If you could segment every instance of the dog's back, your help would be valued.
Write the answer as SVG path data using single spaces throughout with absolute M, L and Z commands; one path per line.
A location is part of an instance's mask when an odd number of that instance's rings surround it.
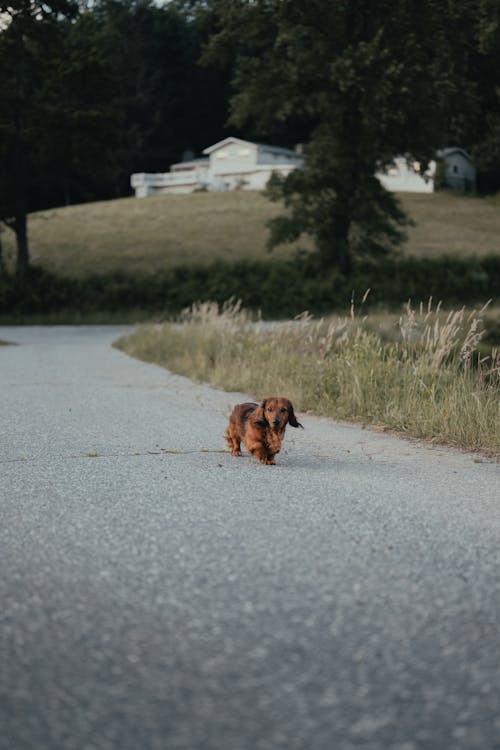
M 237 404 L 232 411 L 229 419 L 229 423 L 225 432 L 225 437 L 227 445 L 233 455 L 241 455 L 241 442 L 244 438 L 248 419 L 252 413 L 254 413 L 258 407 L 258 403 L 249 402 L 241 404 Z
M 257 410 L 259 404 L 251 402 L 247 402 L 245 403 L 236 405 L 231 413 L 229 422 L 242 438 L 243 437 L 247 421 L 251 414 Z

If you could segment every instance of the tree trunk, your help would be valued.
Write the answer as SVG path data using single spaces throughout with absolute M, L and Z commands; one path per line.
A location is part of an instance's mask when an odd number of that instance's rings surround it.
M 351 272 L 352 268 L 350 249 L 349 247 L 348 232 L 347 234 L 341 237 L 334 238 L 334 242 L 336 247 L 336 253 L 338 261 L 338 265 L 340 270 L 344 275 L 349 276 Z
M 348 203 L 337 198 L 337 200 L 330 223 L 324 222 L 323 230 L 317 237 L 322 263 L 326 270 L 335 266 L 345 275 L 349 275 L 352 270 L 351 254 L 349 236 L 351 225 L 351 217 Z
M 18 276 L 23 277 L 29 269 L 29 250 L 27 228 L 27 217 L 25 211 L 17 215 L 13 224 L 13 228 L 16 234 L 17 250 L 17 261 L 16 268 Z

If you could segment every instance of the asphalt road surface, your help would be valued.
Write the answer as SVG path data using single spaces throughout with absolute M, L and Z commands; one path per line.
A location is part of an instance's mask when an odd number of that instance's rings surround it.
M 132 359 L 109 347 L 119 328 L 0 328 L 0 338 L 19 345 L 0 348 L 0 750 L 421 750 L 500 750 L 500 497 L 498 464 L 454 451 L 434 448 L 300 414 L 305 431 L 289 429 L 275 468 L 226 454 L 222 433 L 231 407 L 241 396 L 207 388 Z

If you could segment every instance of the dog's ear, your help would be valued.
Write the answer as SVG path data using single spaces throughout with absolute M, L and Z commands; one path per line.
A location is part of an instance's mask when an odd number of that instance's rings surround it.
M 299 427 L 303 429 L 303 425 L 297 421 L 294 411 L 293 404 L 288 400 L 287 399 L 288 417 L 288 423 L 293 427 L 297 428 Z
M 265 410 L 267 399 L 263 399 L 255 411 L 253 420 L 256 425 L 263 427 L 268 427 L 268 424 L 265 418 Z

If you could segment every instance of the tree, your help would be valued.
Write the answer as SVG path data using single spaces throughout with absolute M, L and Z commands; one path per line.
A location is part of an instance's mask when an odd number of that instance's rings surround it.
M 130 173 L 137 171 L 166 171 L 172 162 L 179 161 L 186 150 L 197 151 L 206 146 L 210 133 L 220 135 L 227 113 L 227 75 L 217 71 L 202 69 L 197 63 L 210 14 L 207 8 L 183 2 L 156 3 L 151 0 L 101 0 L 93 9 L 106 37 L 105 49 L 114 81 L 112 100 L 120 121 L 112 146 L 116 161 L 114 184 L 107 184 L 107 197 L 128 194 L 130 187 Z
M 480 0 L 479 4 L 477 34 L 475 46 L 477 53 L 472 74 L 473 80 L 477 83 L 479 103 L 470 136 L 470 146 L 478 171 L 478 187 L 481 192 L 488 193 L 500 190 L 500 8 L 497 0 Z
M 57 15 L 61 12 L 71 15 L 76 10 L 72 4 L 59 2 L 42 4 L 21 0 L 16 0 L 12 3 L 0 5 L 4 25 L 0 33 L 0 68 L 3 72 L 0 94 L 2 102 L 0 125 L 0 161 L 2 168 L 0 217 L 16 233 L 17 247 L 17 267 L 19 273 L 24 273 L 29 264 L 29 256 L 26 219 L 28 210 L 30 185 L 34 176 L 31 168 L 32 154 L 38 147 L 39 128 L 37 120 L 42 116 L 38 92 L 43 83 L 47 57 L 43 53 L 44 49 L 51 48 L 57 37 Z
M 109 117 L 105 110 L 103 83 L 106 79 L 105 68 L 95 45 L 87 45 L 84 55 L 76 42 L 74 22 L 79 9 L 72 0 L 11 0 L 0 5 L 4 22 L 0 32 L 0 96 L 2 103 L 0 114 L 0 220 L 15 232 L 17 245 L 17 273 L 23 276 L 29 267 L 29 249 L 27 229 L 27 215 L 29 211 L 40 207 L 59 183 L 64 183 L 68 189 L 68 176 L 74 169 L 78 159 L 95 162 L 102 157 L 94 147 L 83 155 L 82 138 L 89 145 L 96 130 Z
M 459 97 L 469 105 L 473 100 L 472 88 L 466 89 L 465 78 L 468 62 L 468 27 L 473 3 L 435 0 L 379 0 L 375 3 L 362 0 L 220 0 L 216 5 L 220 25 L 206 52 L 206 59 L 235 64 L 232 122 L 240 126 L 249 122 L 264 135 L 279 126 L 299 122 L 306 134 L 305 166 L 285 179 L 271 182 L 269 194 L 274 200 L 283 199 L 291 212 L 271 223 L 271 245 L 297 238 L 304 232 L 312 235 L 324 266 L 336 266 L 348 274 L 354 257 L 384 253 L 403 239 L 402 228 L 407 220 L 395 196 L 384 190 L 373 173 L 399 153 L 407 153 L 424 165 L 455 127 L 451 113 Z
M 45 98 L 52 102 L 45 116 L 42 141 L 44 151 L 38 151 L 36 158 L 44 168 L 44 176 L 33 190 L 33 210 L 96 199 L 96 187 L 111 181 L 117 167 L 115 147 L 120 118 L 114 99 L 115 87 L 106 49 L 107 33 L 93 12 L 83 12 L 70 22 L 61 22 L 62 48 L 53 52 L 51 69 L 46 80 Z

